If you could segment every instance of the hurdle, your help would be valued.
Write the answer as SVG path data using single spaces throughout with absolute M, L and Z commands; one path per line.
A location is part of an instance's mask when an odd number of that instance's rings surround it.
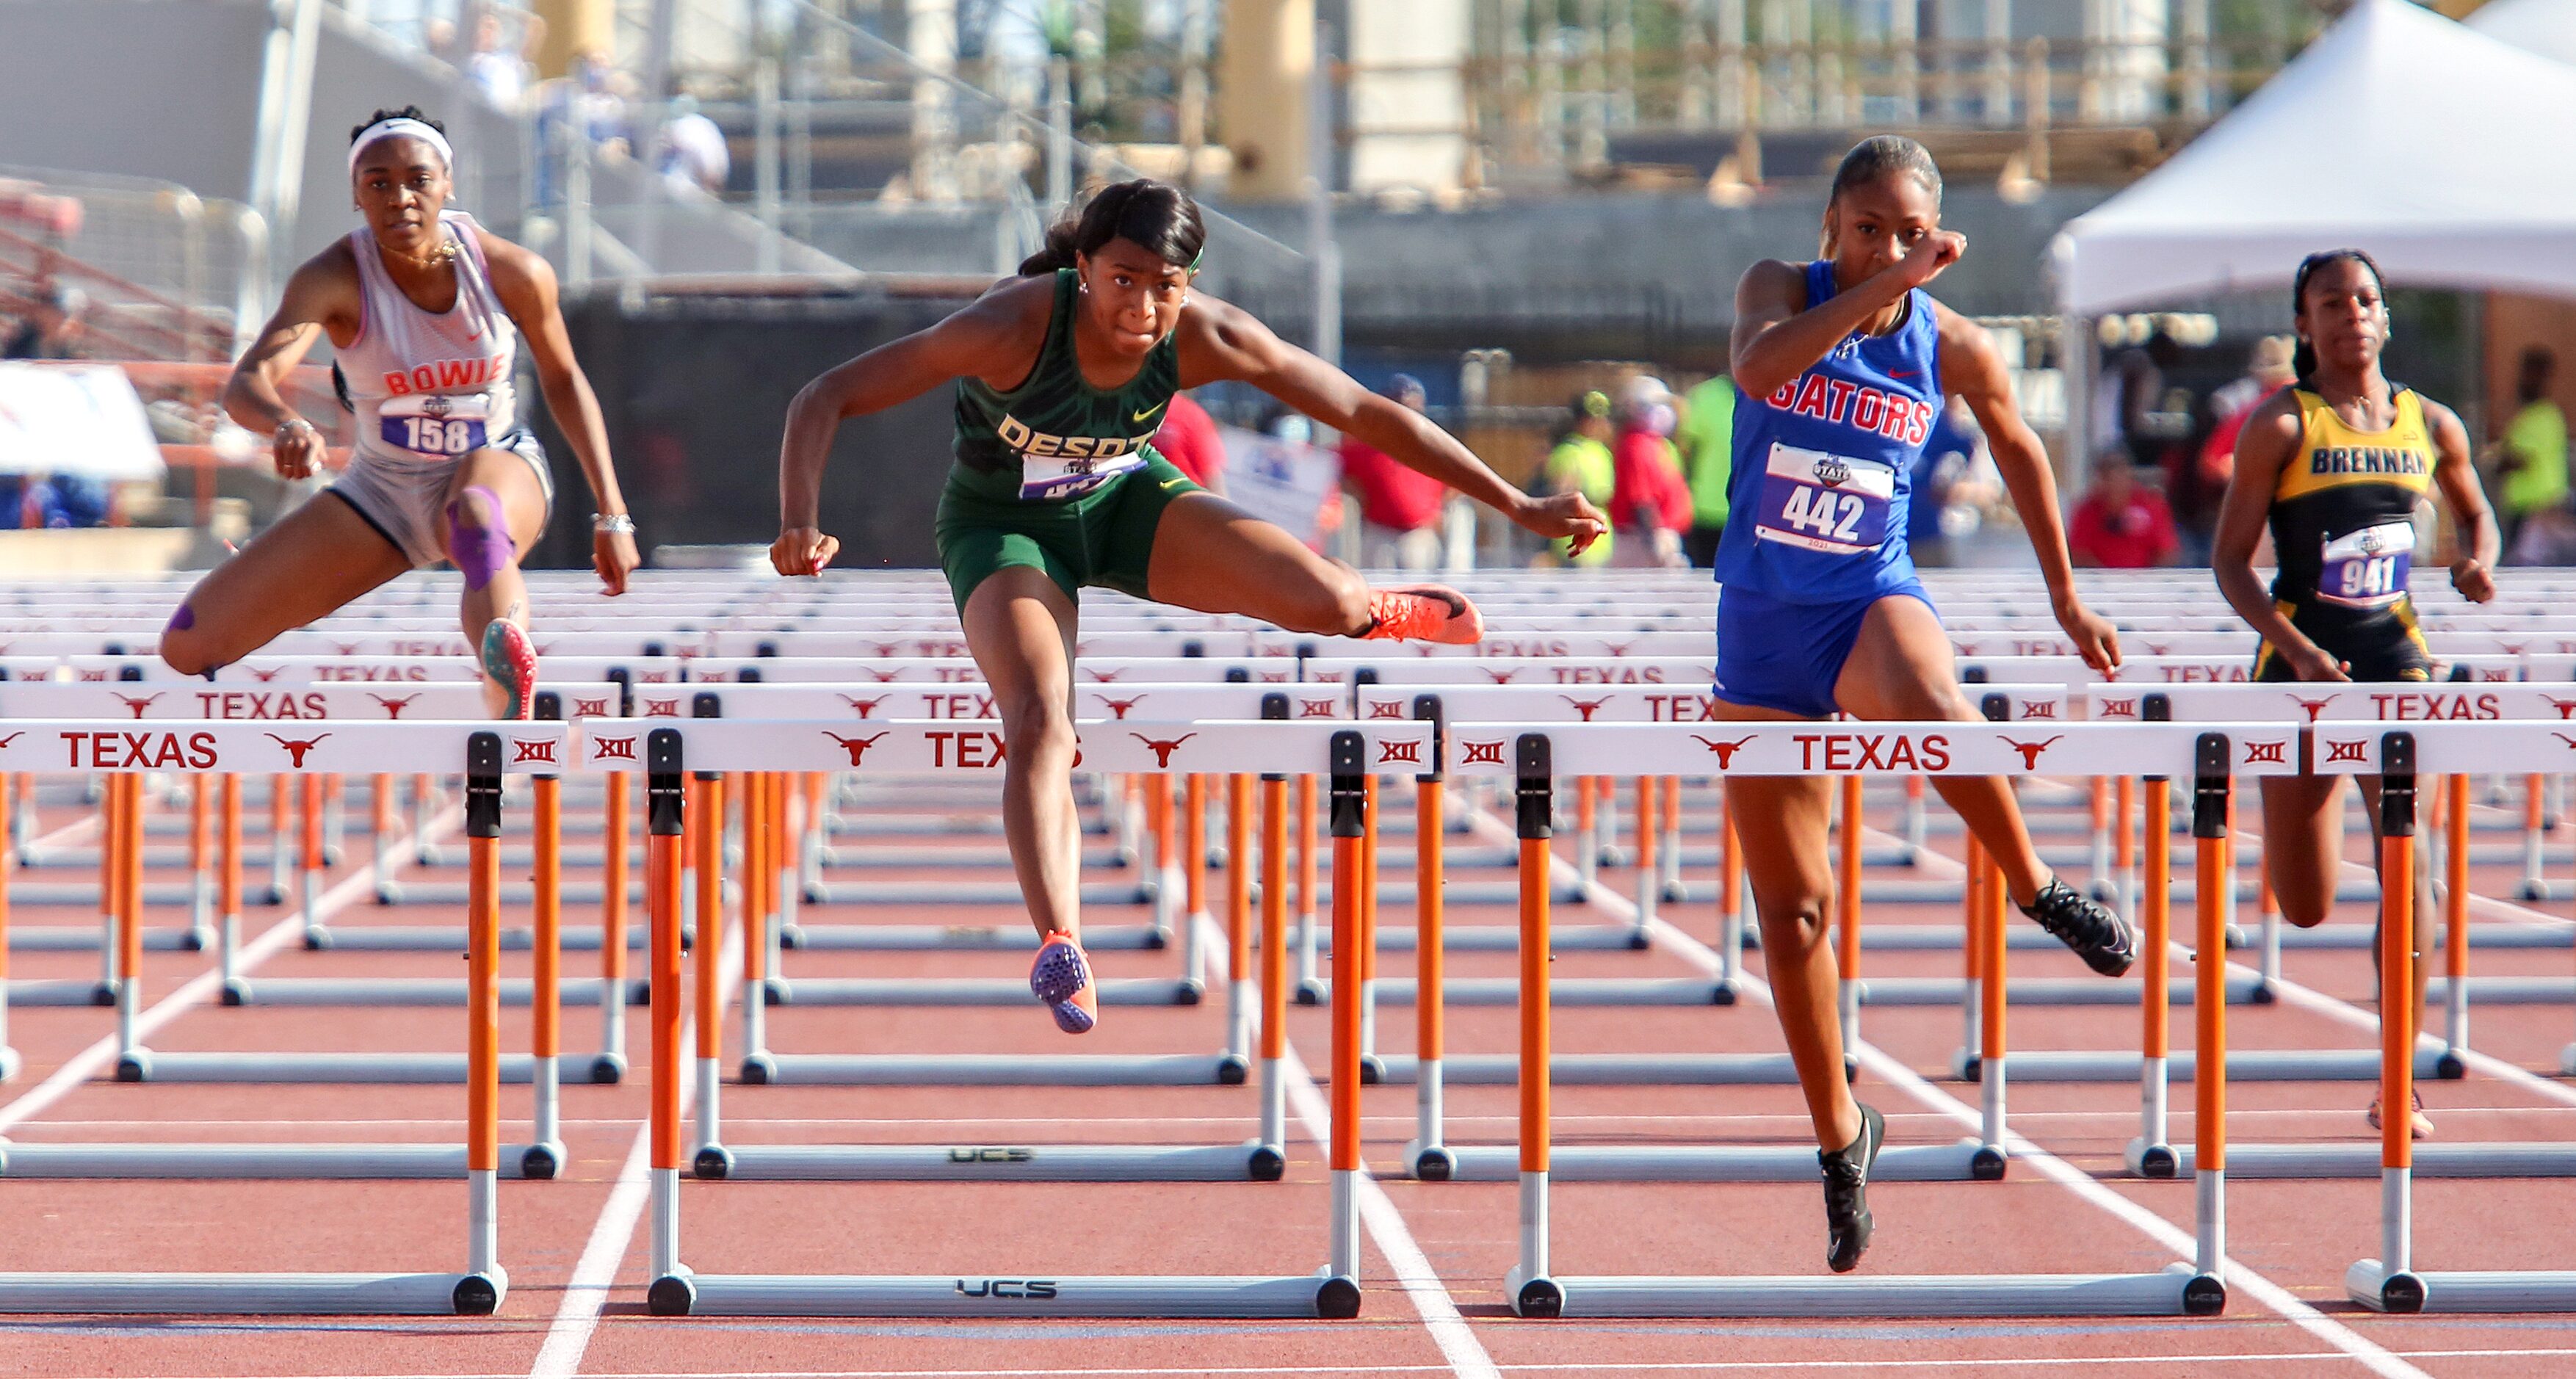
M 117 1080 L 206 1083 L 441 1083 L 461 1081 L 473 1072 L 472 1060 L 453 1055 L 379 1052 L 168 1052 L 145 1048 L 133 1034 L 133 1012 L 138 1009 L 140 949 L 129 926 L 119 946 Z M 130 735 L 112 741 L 175 744 L 184 761 L 284 763 L 259 767 L 311 780 L 329 772 L 368 768 L 387 758 L 436 761 L 447 740 L 474 730 L 470 722 L 349 721 L 311 740 L 287 740 L 249 723 L 225 722 Z M 505 733 L 515 773 L 531 773 L 560 763 L 568 756 L 566 727 L 558 723 L 512 725 Z M 227 808 L 218 892 L 229 894 L 239 889 L 238 813 Z M 530 1082 L 537 1078 L 534 1055 L 500 1057 L 500 1076 L 508 1082 Z M 122 849 L 128 867 L 140 875 L 139 808 L 130 845 Z M 557 813 L 546 810 L 536 822 L 542 848 L 554 846 L 541 834 L 558 823 Z M 237 939 L 237 915 L 224 916 Z M 308 846 L 319 831 L 308 824 Z M 319 893 L 306 903 L 319 906 Z
M 2345 1273 L 2345 1292 L 2352 1301 L 2378 1312 L 2563 1312 L 2576 1310 L 2576 1270 L 2437 1271 L 2415 1269 L 2412 1245 L 2412 1181 L 2418 1152 L 2402 1109 L 2411 1104 L 2414 1075 L 2412 1005 L 2414 835 L 2418 769 L 2428 766 L 2460 774 L 2551 758 L 2538 733 L 2516 724 L 2426 724 L 2414 730 L 2350 735 L 2320 731 L 2320 742 L 2356 742 L 2361 750 L 2327 754 L 2327 765 L 2346 765 L 2358 757 L 2381 777 L 2381 868 L 2392 879 L 2383 927 L 2380 991 L 2383 1125 L 2380 1159 L 2381 1196 L 2380 1254 L 2354 1263 Z M 2532 1146 L 2576 1155 L 2576 1146 Z M 2564 753 L 2565 736 L 2553 733 Z
M 1263 1063 L 1257 1139 L 1233 1144 L 1153 1147 L 1040 1145 L 907 1146 L 855 1145 L 731 1147 L 725 1144 L 707 1087 L 720 1062 L 720 1047 L 701 1033 L 697 1133 L 690 1166 L 701 1179 L 882 1181 L 984 1179 L 1019 1181 L 1276 1181 L 1284 1170 L 1285 1084 L 1273 1052 Z M 749 994 L 757 988 L 761 917 L 774 905 L 785 837 L 779 809 L 783 772 L 745 772 L 755 794 L 745 838 L 745 956 L 742 1082 L 754 1085 L 775 1081 L 776 1058 L 765 1046 L 761 1003 Z M 1250 952 L 1250 777 L 1236 772 L 1228 780 L 1242 800 L 1228 823 L 1236 835 L 1229 852 L 1227 1053 L 1215 1080 L 1228 1084 L 1246 1081 L 1255 1013 Z M 715 991 L 703 978 L 698 987 L 700 1030 L 716 1027 Z M 1279 950 L 1280 963 L 1264 967 L 1264 981 L 1284 980 L 1285 929 L 1275 926 L 1263 939 Z M 1284 853 L 1273 848 L 1262 864 L 1279 872 L 1267 893 L 1284 903 Z M 1285 988 L 1264 988 L 1259 1008 L 1284 1012 Z M 1285 719 L 1284 696 L 1271 695 L 1266 720 Z M 1284 1030 L 1272 1019 L 1268 1046 L 1284 1048 Z M 1264 819 L 1265 836 L 1275 827 L 1284 838 L 1285 818 Z
M 717 1275 L 692 1272 L 680 1258 L 680 958 L 677 931 L 679 860 L 687 810 L 680 777 L 694 767 L 773 771 L 800 769 L 822 724 L 712 719 L 646 733 L 653 977 L 653 1082 L 649 1307 L 655 1315 L 1235 1317 L 1351 1317 L 1359 1311 L 1358 1006 L 1348 999 L 1336 1006 L 1333 1043 L 1332 1202 L 1326 1266 L 1313 1274 L 1278 1276 L 1131 1276 L 979 1277 L 856 1275 Z M 1350 876 L 1366 808 L 1362 781 L 1370 753 L 1401 739 L 1419 752 L 1425 737 L 1367 734 L 1344 725 L 1270 722 L 1204 725 L 1227 733 L 1226 764 L 1313 770 L 1320 756 L 1331 778 L 1337 875 Z M 954 730 L 917 723 L 888 723 L 883 743 L 889 769 L 930 770 L 932 732 Z M 1345 885 L 1335 892 L 1336 964 L 1345 994 L 1358 988 L 1357 893 Z M 1139 752 L 1094 723 L 1090 751 L 1128 771 L 1167 770 L 1174 752 Z M 703 991 L 719 945 L 703 941 L 695 947 Z M 1272 1041 L 1276 1020 L 1265 1037 L 1264 1060 L 1274 1072 L 1285 1047 Z M 1285 951 L 1275 936 L 1270 944 L 1284 997 Z M 1284 1015 L 1285 999 L 1272 999 L 1269 1014 Z M 698 846 L 706 848 L 710 825 L 701 825 Z
M 461 1273 L 43 1273 L 0 1273 L 0 1313 L 491 1315 L 506 1296 L 507 1278 L 498 1249 L 498 1004 L 494 981 L 498 958 L 498 856 L 504 743 L 563 745 L 560 727 L 550 735 L 466 724 L 419 724 L 362 734 L 379 755 L 442 757 L 465 765 L 469 846 L 479 859 L 472 871 L 466 954 L 479 997 L 468 1009 L 467 1131 L 463 1146 L 437 1146 L 436 1169 L 393 1176 L 464 1177 L 467 1188 L 467 1264 Z M 0 750 L 5 768 L 110 772 L 123 846 L 117 864 L 121 907 L 130 920 L 141 900 L 132 883 L 140 875 L 140 774 L 171 755 L 205 767 L 263 757 L 260 742 L 234 725 L 207 723 L 171 730 L 157 742 L 116 722 L 57 721 L 31 725 Z M 210 1155 L 185 1177 L 272 1176 L 248 1171 L 263 1154 L 312 1146 L 227 1146 L 231 1155 Z M 6 1172 L 21 1177 L 50 1157 L 60 1168 L 78 1146 L 10 1146 Z M 120 1020 L 131 1024 L 135 982 L 120 989 Z M 132 1176 L 149 1163 L 129 1163 L 108 1174 L 57 1173 L 49 1176 Z M 183 1146 L 131 1146 L 147 1156 Z M 314 1154 L 298 1176 L 323 1165 Z M 137 737 L 151 749 L 123 751 Z M 133 949 L 127 923 L 119 946 Z
M 1972 1275 L 1901 1278 L 1780 1276 L 1684 1277 L 1558 1275 L 1551 1267 L 1548 1198 L 1555 1162 L 1549 1134 L 1549 1010 L 1545 936 L 1548 922 L 1552 776 L 1593 773 L 1635 760 L 1668 761 L 1689 739 L 1666 728 L 1482 726 L 1475 735 L 1511 741 L 1518 802 L 1516 830 L 1524 857 L 1522 973 L 1519 1181 L 1519 1259 L 1503 1283 L 1515 1312 L 1523 1317 L 2209 1315 L 2224 1307 L 2223 1058 L 2199 1088 L 2203 1171 L 2196 1194 L 2195 1257 L 2153 1273 Z M 1980 724 L 1740 724 L 1726 774 L 2010 774 L 2029 769 L 2010 733 Z M 2223 808 L 2237 747 L 2288 740 L 2284 732 L 2253 727 L 2254 743 L 2222 731 L 2069 725 L 2067 759 L 2180 760 L 2194 775 L 2202 798 Z M 1983 885 L 1976 937 L 1983 975 L 1983 1131 L 1971 1152 L 1992 1165 L 1981 1177 L 2001 1176 L 2004 1164 L 2005 1043 L 2001 887 Z M 2199 1016 L 2204 1033 L 2223 1041 L 2225 1009 L 2218 965 L 2204 965 Z M 2198 903 L 2205 937 L 2220 922 L 2215 888 L 2203 886 Z M 2199 858 L 2206 874 L 2224 866 L 2223 837 L 2204 839 Z M 1853 748 L 1870 733 L 1891 755 L 1863 760 Z M 1887 1167 L 1903 1147 L 1891 1147 L 1878 1162 Z M 1901 764 L 1886 744 L 1903 742 Z

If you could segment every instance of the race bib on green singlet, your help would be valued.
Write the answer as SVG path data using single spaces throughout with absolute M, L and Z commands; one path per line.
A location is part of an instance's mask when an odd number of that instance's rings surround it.
M 1020 498 L 1025 501 L 1057 501 L 1079 497 L 1100 488 L 1119 475 L 1144 467 L 1146 458 L 1142 448 L 1150 436 L 1060 436 L 1037 431 L 1007 415 L 996 429 L 999 439 L 1018 453 L 1021 460 Z

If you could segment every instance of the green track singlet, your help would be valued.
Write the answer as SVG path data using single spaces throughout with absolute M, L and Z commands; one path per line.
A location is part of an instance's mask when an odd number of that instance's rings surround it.
M 1198 487 L 1149 445 L 1179 384 L 1176 344 L 1168 337 L 1149 350 L 1133 378 L 1113 390 L 1096 389 L 1083 380 L 1072 334 L 1079 303 L 1077 273 L 1058 269 L 1051 316 L 1042 348 L 1026 379 L 1007 392 L 970 377 L 957 382 L 955 452 L 934 529 L 943 564 L 961 612 L 976 586 L 1000 568 L 1019 564 L 1042 570 L 1071 596 L 1083 585 L 1103 585 L 1144 597 L 1153 537 L 1166 505 Z

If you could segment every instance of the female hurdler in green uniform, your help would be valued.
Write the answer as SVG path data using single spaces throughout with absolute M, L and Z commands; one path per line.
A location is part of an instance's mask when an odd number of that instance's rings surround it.
M 1436 585 L 1372 591 L 1358 575 L 1193 483 L 1148 446 L 1176 389 L 1241 380 L 1498 510 L 1533 533 L 1586 546 L 1607 528 L 1601 513 L 1577 493 L 1538 500 L 1514 488 L 1427 419 L 1366 389 L 1320 358 L 1283 342 L 1242 310 L 1190 292 L 1206 236 L 1197 206 L 1178 188 L 1143 179 L 1101 189 L 1077 219 L 1059 223 L 1021 273 L 935 326 L 861 355 L 812 381 L 792 403 L 781 455 L 782 531 L 770 554 L 782 575 L 817 575 L 839 547 L 816 527 L 823 469 L 839 420 L 897 405 L 951 379 L 957 382 L 955 459 L 936 516 L 935 537 L 970 648 L 990 686 L 1007 745 L 1003 814 L 1017 876 L 1042 942 L 1030 985 L 1066 1032 L 1086 1032 L 1098 1019 L 1089 966 L 1078 941 L 1078 828 L 1069 778 L 1077 748 L 1070 708 L 1078 588 L 1091 583 L 1201 611 L 1241 613 L 1299 633 L 1474 642 L 1482 620 L 1462 595 Z

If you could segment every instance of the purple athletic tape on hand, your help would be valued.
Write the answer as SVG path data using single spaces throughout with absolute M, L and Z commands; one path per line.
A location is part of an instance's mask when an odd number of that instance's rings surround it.
M 195 621 L 192 607 L 183 602 L 169 619 L 164 631 L 184 632 L 193 629 Z
M 515 543 L 504 526 L 506 512 L 497 494 L 486 486 L 469 486 L 460 498 L 448 506 L 451 556 L 469 591 L 481 591 L 516 555 Z M 467 500 L 480 497 L 483 516 L 494 525 L 488 526 L 467 522 Z

